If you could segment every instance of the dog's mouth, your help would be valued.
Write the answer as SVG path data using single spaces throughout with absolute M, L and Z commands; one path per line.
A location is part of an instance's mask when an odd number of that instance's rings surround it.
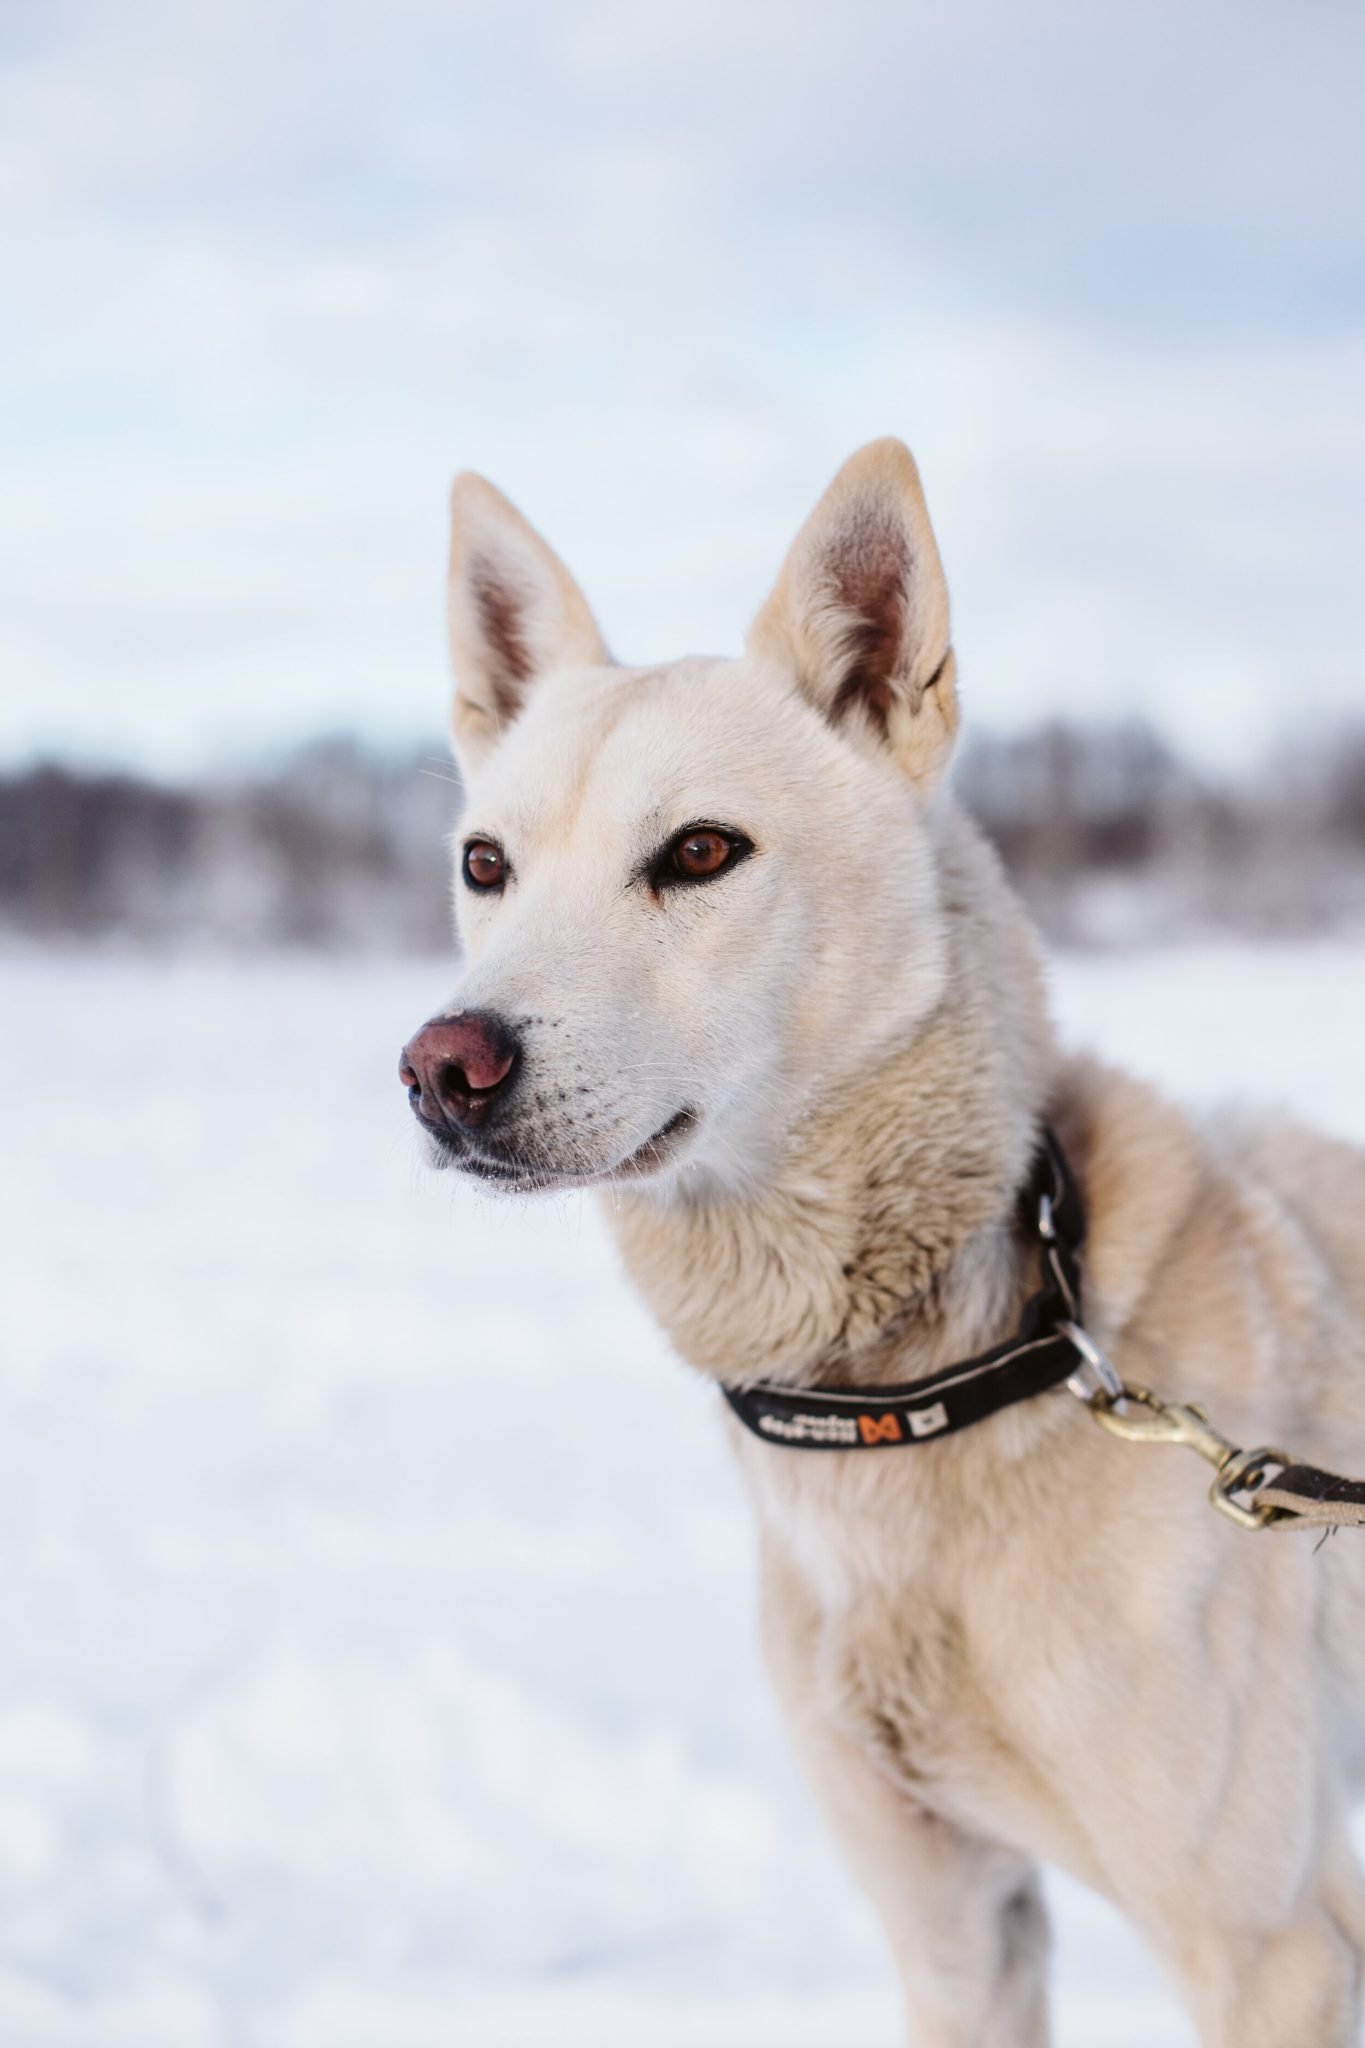
M 425 1117 L 418 1117 L 433 1142 L 436 1165 L 460 1170 L 508 1194 L 562 1191 L 646 1178 L 668 1165 L 697 1124 L 697 1113 L 686 1107 L 678 1111 L 650 1137 L 624 1158 L 599 1170 L 555 1166 L 546 1160 L 527 1157 L 509 1148 L 497 1147 L 487 1137 L 476 1143 L 471 1135 L 434 1127 Z
M 610 1179 L 635 1178 L 653 1173 L 666 1164 L 679 1144 L 685 1140 L 697 1123 L 696 1113 L 686 1107 L 677 1112 L 649 1139 L 611 1171 Z

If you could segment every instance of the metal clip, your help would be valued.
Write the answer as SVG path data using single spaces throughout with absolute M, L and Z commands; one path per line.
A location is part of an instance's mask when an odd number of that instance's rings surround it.
M 1147 1388 L 1124 1386 L 1114 1407 L 1096 1405 L 1096 1420 L 1112 1433 L 1131 1441 L 1172 1443 L 1187 1446 L 1219 1469 L 1228 1458 L 1238 1455 L 1237 1447 L 1211 1427 L 1202 1408 L 1196 1404 L 1168 1403 Z
M 1270 1467 L 1285 1468 L 1293 1462 L 1289 1454 L 1278 1448 L 1261 1447 L 1251 1452 L 1237 1452 L 1216 1476 L 1210 1490 L 1210 1499 L 1217 1509 L 1240 1526 L 1253 1530 L 1296 1519 L 1290 1510 L 1252 1502 L 1245 1505 L 1233 1497 L 1240 1493 L 1255 1493 L 1264 1485 Z
M 1257 1530 L 1285 1518 L 1285 1510 L 1240 1501 L 1238 1494 L 1253 1494 L 1264 1484 L 1269 1466 L 1287 1466 L 1291 1461 L 1286 1453 L 1268 1446 L 1245 1452 L 1211 1426 L 1201 1406 L 1194 1403 L 1168 1403 L 1146 1388 L 1123 1386 L 1118 1397 L 1102 1393 L 1090 1399 L 1094 1419 L 1110 1432 L 1128 1441 L 1176 1444 L 1190 1449 L 1216 1469 L 1209 1496 L 1213 1507 L 1243 1528 Z

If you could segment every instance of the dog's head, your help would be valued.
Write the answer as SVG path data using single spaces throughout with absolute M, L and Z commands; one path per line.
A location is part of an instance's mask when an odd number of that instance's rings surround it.
M 456 849 L 456 895 L 468 964 L 450 1002 L 405 1048 L 401 1076 L 439 1157 L 503 1188 L 524 1190 L 613 1182 L 739 1187 L 761 1181 L 810 1109 L 904 1040 L 940 997 L 946 968 L 934 851 L 934 791 L 950 754 L 957 717 L 946 589 L 914 462 L 898 441 L 868 445 L 845 465 L 801 531 L 738 660 L 688 659 L 647 670 L 614 665 L 579 589 L 544 542 L 488 482 L 466 475 L 454 485 L 449 619 L 457 687 L 452 728 L 468 797 Z

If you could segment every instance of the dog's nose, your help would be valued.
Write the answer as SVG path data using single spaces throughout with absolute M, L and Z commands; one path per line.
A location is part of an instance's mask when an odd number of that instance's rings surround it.
M 493 1013 L 471 1011 L 429 1020 L 402 1051 L 399 1071 L 414 1111 L 429 1122 L 472 1127 L 484 1121 L 496 1099 L 507 1092 L 521 1049 L 514 1031 Z

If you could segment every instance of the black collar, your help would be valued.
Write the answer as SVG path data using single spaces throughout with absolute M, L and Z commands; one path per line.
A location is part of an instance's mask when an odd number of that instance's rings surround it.
M 870 1450 L 924 1442 L 961 1430 L 1008 1406 L 1060 1384 L 1078 1370 L 1078 1350 L 1067 1328 L 1081 1321 L 1079 1258 L 1085 1235 L 1085 1214 L 1080 1195 L 1055 1134 L 1045 1129 L 1030 1180 L 1021 1198 L 1028 1226 L 1039 1238 L 1043 1254 L 1043 1287 L 1026 1301 L 1015 1337 L 987 1352 L 910 1383 L 859 1389 L 793 1389 L 766 1382 L 721 1389 L 732 1410 L 746 1427 L 770 1443 L 799 1450 Z

